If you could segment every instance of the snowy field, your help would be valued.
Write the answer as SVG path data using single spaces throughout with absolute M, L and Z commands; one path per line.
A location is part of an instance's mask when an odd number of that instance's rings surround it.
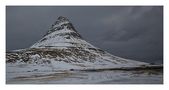
M 118 70 L 97 71 L 46 71 L 38 71 L 34 70 L 36 71 L 26 72 L 7 72 L 6 75 L 6 83 L 9 84 L 163 84 L 163 74 L 162 70 L 139 70 L 135 71 L 135 70 L 130 71 Z

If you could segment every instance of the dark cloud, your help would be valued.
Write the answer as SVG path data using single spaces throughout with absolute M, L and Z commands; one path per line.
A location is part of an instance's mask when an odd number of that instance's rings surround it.
M 96 46 L 113 54 L 121 57 L 155 63 L 163 63 L 163 7 L 161 6 L 115 6 L 102 6 L 98 7 L 94 6 L 94 7 L 89 6 L 77 7 L 66 7 L 62 6 L 58 7 L 53 6 L 43 7 L 37 6 L 39 7 L 27 6 L 6 6 L 6 32 L 7 46 L 7 50 L 10 50 L 24 48 L 28 48 L 43 36 L 51 25 L 56 20 L 58 16 L 64 16 L 68 17 L 75 27 L 80 34 L 88 41 Z

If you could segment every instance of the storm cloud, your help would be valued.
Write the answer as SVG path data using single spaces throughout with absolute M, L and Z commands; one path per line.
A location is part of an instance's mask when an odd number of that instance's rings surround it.
M 41 38 L 47 31 L 50 27 L 56 20 L 60 16 L 64 16 L 68 18 L 73 24 L 76 29 L 82 36 L 85 40 L 96 46 L 114 55 L 130 59 L 152 63 L 163 63 L 163 6 L 6 6 L 6 50 L 12 50 L 24 48 L 28 48 Z

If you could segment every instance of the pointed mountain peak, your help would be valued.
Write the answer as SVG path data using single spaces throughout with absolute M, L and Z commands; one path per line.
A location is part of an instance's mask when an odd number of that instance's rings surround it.
M 59 17 L 58 17 L 54 24 L 51 26 L 60 25 L 66 23 L 70 23 L 70 21 L 65 17 L 61 16 Z
M 57 20 L 61 22 L 68 21 L 69 21 L 66 17 L 60 16 L 59 16 Z
M 54 24 L 51 27 L 47 32 L 42 39 L 37 42 L 32 46 L 30 47 L 32 48 L 47 47 L 62 47 L 60 46 L 65 47 L 93 47 L 92 45 L 88 43 L 84 40 L 83 39 L 79 33 L 77 32 L 72 24 L 66 17 L 61 16 L 59 17 L 58 17 Z
M 52 33 L 56 31 L 66 30 L 70 30 L 76 32 L 77 34 L 77 32 L 70 21 L 65 17 L 61 16 L 60 17 L 59 16 L 53 25 L 52 23 L 52 25 L 45 35 L 43 36 L 45 36 Z

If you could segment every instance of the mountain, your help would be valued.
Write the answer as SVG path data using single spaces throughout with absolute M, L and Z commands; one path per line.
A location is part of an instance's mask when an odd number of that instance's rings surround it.
M 14 51 L 7 52 L 6 56 L 7 70 L 13 72 L 11 71 L 16 71 L 20 70 L 23 71 L 28 70 L 26 71 L 39 70 L 62 70 L 83 69 L 94 69 L 115 68 L 136 67 L 146 66 L 144 65 L 149 65 L 148 63 L 131 60 L 122 58 L 111 54 L 94 46 L 83 39 L 83 38 L 77 31 L 69 20 L 65 17 L 60 16 L 56 21 L 50 28 L 43 37 L 29 48 L 17 50 L 12 50 Z

